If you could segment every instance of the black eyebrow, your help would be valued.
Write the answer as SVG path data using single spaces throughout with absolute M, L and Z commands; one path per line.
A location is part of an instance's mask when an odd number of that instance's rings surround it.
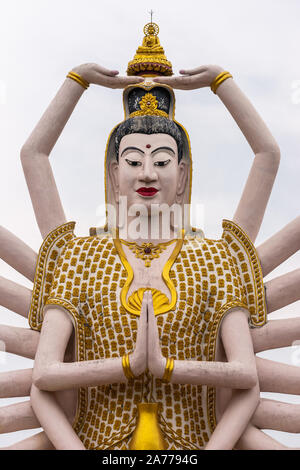
M 175 153 L 173 149 L 169 147 L 165 146 L 164 146 L 157 148 L 151 152 L 151 154 L 156 153 L 158 151 L 164 150 L 168 150 L 172 152 L 175 156 Z M 132 147 L 127 147 L 122 151 L 121 156 L 122 158 L 123 153 L 128 150 L 135 150 L 139 152 L 144 154 L 144 152 L 140 149 L 136 147 L 130 146 Z
M 125 151 L 130 150 L 136 150 L 142 153 L 144 153 L 141 149 L 134 147 L 126 147 L 121 154 L 121 157 Z
M 165 146 L 161 147 L 160 147 L 152 151 L 151 154 L 152 154 L 158 151 L 165 150 L 170 150 L 175 156 L 175 153 L 173 149 L 169 147 Z

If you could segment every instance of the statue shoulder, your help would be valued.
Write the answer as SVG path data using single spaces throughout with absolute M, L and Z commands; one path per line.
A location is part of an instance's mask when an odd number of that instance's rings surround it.
M 263 326 L 267 321 L 267 310 L 261 265 L 256 249 L 252 242 L 244 230 L 236 223 L 225 219 L 222 224 L 223 228 L 223 232 L 222 239 L 225 244 L 226 249 L 230 253 L 234 266 L 241 280 L 247 299 L 248 308 L 250 315 L 250 326 L 255 327 Z

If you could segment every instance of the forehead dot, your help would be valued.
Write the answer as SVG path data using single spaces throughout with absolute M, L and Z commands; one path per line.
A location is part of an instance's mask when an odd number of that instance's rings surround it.
M 152 145 L 148 144 L 147 143 L 146 148 L 151 148 L 151 146 Z

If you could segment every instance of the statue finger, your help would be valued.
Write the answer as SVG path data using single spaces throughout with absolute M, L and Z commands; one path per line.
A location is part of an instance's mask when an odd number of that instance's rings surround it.
M 120 72 L 117 70 L 111 70 L 106 68 L 101 65 L 97 64 L 94 64 L 94 70 L 97 72 L 101 73 L 103 75 L 110 76 L 114 76 L 118 74 Z
M 192 69 L 182 69 L 178 72 L 181 74 L 186 75 L 193 75 L 198 74 L 204 72 L 208 70 L 208 67 L 206 66 L 202 66 Z
M 191 77 L 189 76 L 176 76 L 172 77 L 156 77 L 152 80 L 156 83 L 160 83 L 168 85 L 176 89 L 188 89 L 190 84 L 191 84 Z
M 164 77 L 155 77 L 151 80 L 156 83 L 160 83 L 168 85 L 175 88 L 176 87 L 182 83 L 182 79 L 185 77 L 175 76 L 168 77 L 162 76 Z
M 138 324 L 137 337 L 136 343 L 137 347 L 142 346 L 140 347 L 144 347 L 145 338 L 147 334 L 147 295 L 146 291 L 143 296 L 140 316 Z
M 150 291 L 148 291 L 147 305 L 148 309 L 148 316 L 150 317 L 154 317 L 154 312 L 153 299 L 152 292 Z
M 129 85 L 134 84 L 142 83 L 144 80 L 142 77 L 138 77 L 134 76 L 130 77 L 120 77 L 118 76 L 114 77 L 110 77 L 103 75 L 101 77 L 101 85 L 116 89 L 120 89 L 124 88 Z
M 148 291 L 144 292 L 142 301 L 141 314 L 140 320 L 142 321 L 142 325 L 146 325 L 148 321 L 148 309 L 147 302 L 148 304 L 147 297 L 147 292 Z

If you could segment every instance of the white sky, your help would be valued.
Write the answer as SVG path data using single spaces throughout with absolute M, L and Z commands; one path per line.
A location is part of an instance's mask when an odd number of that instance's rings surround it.
M 281 228 L 299 214 L 300 126 L 300 74 L 299 55 L 300 33 L 299 27 L 300 5 L 299 0 L 232 0 L 209 2 L 198 0 L 130 1 L 80 0 L 0 0 L 0 155 L 1 167 L 0 180 L 1 224 L 12 231 L 37 251 L 41 242 L 21 168 L 19 157 L 20 148 L 63 81 L 68 71 L 76 65 L 87 62 L 96 62 L 108 68 L 118 69 L 123 75 L 143 37 L 142 30 L 149 17 L 150 7 L 154 10 L 154 19 L 160 26 L 160 40 L 175 71 L 211 63 L 221 65 L 232 73 L 237 83 L 256 107 L 273 133 L 281 149 L 282 156 L 281 165 L 258 240 L 258 244 Z M 204 229 L 207 237 L 221 236 L 221 218 L 231 218 L 237 204 L 253 158 L 251 150 L 240 131 L 219 99 L 208 88 L 189 92 L 177 92 L 176 119 L 186 127 L 191 137 L 194 166 L 193 191 L 193 203 L 203 203 L 205 214 Z M 77 235 L 87 235 L 89 227 L 97 224 L 97 207 L 104 201 L 103 170 L 104 152 L 107 136 L 114 125 L 123 119 L 121 91 L 92 86 L 84 95 L 52 153 L 51 160 L 63 203 L 69 219 L 77 221 Z M 1 354 L 0 371 L 31 366 L 31 361 Z M 1 307 L 1 322 L 18 326 L 27 326 L 27 322 Z M 272 273 L 271 278 L 299 267 L 300 255 L 297 254 Z M 30 287 L 30 284 L 23 278 L 0 261 L 0 274 Z M 268 357 L 290 363 L 292 350 L 287 348 L 268 353 Z M 300 436 L 272 433 L 281 441 L 300 448 Z M 276 313 L 272 317 L 300 315 L 298 302 Z M 0 447 L 24 437 L 25 433 L 13 433 L 8 435 L 0 435 Z M 300 404 L 300 397 L 281 396 L 281 400 L 292 400 Z M 9 401 L 0 400 L 0 406 Z

